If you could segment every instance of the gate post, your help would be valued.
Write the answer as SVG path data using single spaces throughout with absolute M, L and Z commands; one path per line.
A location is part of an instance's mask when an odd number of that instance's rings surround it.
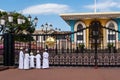
M 99 34 L 100 36 L 100 29 L 101 25 L 100 22 L 95 20 L 96 21 L 93 21 L 91 25 L 92 31 L 92 37 L 94 41 L 95 55 L 94 57 L 95 61 L 95 68 L 99 67 L 98 66 L 97 60 L 98 58 L 97 52 L 98 42 L 99 37 L 100 38 Z
M 3 54 L 4 58 L 4 66 L 14 66 L 15 62 L 15 58 L 14 47 L 14 37 L 12 33 L 5 33 L 4 36 L 4 56 Z

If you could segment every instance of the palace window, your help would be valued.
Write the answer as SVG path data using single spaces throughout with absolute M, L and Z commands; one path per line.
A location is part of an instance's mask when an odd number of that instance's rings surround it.
M 84 33 L 83 35 L 83 30 L 79 32 L 77 34 L 77 41 L 78 41 L 82 42 L 83 40 Z M 83 25 L 81 24 L 80 23 L 77 27 L 77 31 L 81 30 L 82 29 L 83 29 Z
M 108 42 L 113 42 L 116 38 L 115 32 L 111 30 L 107 30 L 108 35 L 107 33 L 108 38 Z M 108 26 L 108 28 L 113 29 L 115 29 L 115 26 L 113 22 L 110 22 Z

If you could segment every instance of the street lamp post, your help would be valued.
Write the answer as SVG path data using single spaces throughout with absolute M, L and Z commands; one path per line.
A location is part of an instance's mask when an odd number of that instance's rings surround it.
M 48 25 L 48 24 L 47 22 L 44 26 L 43 24 L 41 25 L 42 31 L 46 34 L 48 34 L 53 28 L 52 24 Z
M 45 41 L 47 34 L 53 30 L 53 27 L 51 23 L 50 26 L 47 22 L 46 24 L 43 25 L 42 23 L 41 28 L 42 32 L 44 32 L 45 36 L 44 34 L 43 40 Z M 48 47 L 49 46 L 45 45 L 45 48 L 48 49 Z
M 45 34 L 43 38 L 45 38 L 43 40 L 45 41 L 47 34 L 52 34 L 49 32 L 58 32 L 62 29 L 55 28 L 54 30 L 52 24 L 48 25 L 48 24 L 47 22 L 44 26 L 42 23 L 41 28 L 43 33 Z M 57 33 L 55 39 L 56 37 L 56 55 L 58 51 L 57 50 L 57 38 L 58 40 Z M 47 48 L 48 50 L 48 46 L 46 44 L 44 48 Z
M 32 20 L 31 14 L 30 16 L 29 14 L 28 19 L 29 23 L 30 21 L 31 27 L 36 27 L 38 22 L 38 18 L 36 17 Z M 29 54 L 31 51 L 31 33 L 29 33 Z
M 3 35 L 4 43 L 4 53 L 3 58 L 4 56 L 4 63 L 3 61 L 5 67 L 6 66 L 14 66 L 15 62 L 15 54 L 14 49 L 15 51 L 14 40 L 14 36 L 16 31 L 18 30 L 19 32 L 19 26 L 20 26 L 25 23 L 25 19 L 20 15 L 17 17 L 17 21 L 14 20 L 13 18 L 14 18 L 12 14 L 13 13 L 9 13 L 9 15 L 3 16 L 0 18 L 0 31 Z M 14 26 L 12 25 L 20 25 L 18 26 L 12 27 Z M 36 19 L 37 21 L 37 18 Z M 35 24 L 36 26 L 36 23 Z
M 0 32 L 2 32 L 4 40 L 4 56 L 3 54 L 4 60 L 4 66 L 13 66 L 15 62 L 14 57 L 15 59 L 14 48 L 14 36 L 13 36 L 15 31 L 17 30 L 17 29 L 11 27 L 12 25 L 13 24 L 14 24 L 13 19 L 13 17 L 11 13 L 10 14 L 6 16 L 2 16 L 0 19 Z M 23 19 L 20 17 L 18 17 L 17 20 L 17 24 L 20 24 L 24 23 Z M 7 24 L 10 23 L 11 25 Z M 10 26 L 11 28 L 9 28 Z M 8 20 L 8 23 L 7 22 Z

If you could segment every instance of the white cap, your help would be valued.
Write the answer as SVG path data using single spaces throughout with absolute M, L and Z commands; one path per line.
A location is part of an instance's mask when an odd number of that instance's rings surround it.
M 37 50 L 37 53 L 39 53 L 39 50 Z
M 27 47 L 25 50 L 26 51 L 28 51 Z
M 46 48 L 45 50 L 47 50 Z
M 30 52 L 31 56 L 33 53 L 34 52 Z
M 20 47 L 20 49 L 23 49 L 23 47 Z

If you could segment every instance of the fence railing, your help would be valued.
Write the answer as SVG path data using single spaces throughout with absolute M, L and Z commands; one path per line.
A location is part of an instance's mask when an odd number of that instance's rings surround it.
M 65 38 L 66 34 L 64 37 L 63 35 L 63 39 L 57 39 L 57 42 L 53 45 L 55 46 L 49 47 L 48 48 L 48 53 L 50 54 L 49 61 L 51 66 L 94 66 L 96 65 L 95 61 L 96 63 L 97 61 L 97 66 L 120 66 L 120 49 L 115 46 L 110 48 L 106 46 L 97 47 L 97 53 L 95 53 L 95 48 L 93 47 L 85 48 L 87 47 L 79 47 L 77 43 L 76 42 L 73 46 L 73 42 L 70 40 Z M 32 35 L 34 39 L 34 41 L 27 40 L 29 41 L 23 42 L 15 41 L 14 47 L 15 45 L 15 52 L 14 50 L 15 54 L 14 53 L 15 57 L 15 63 L 18 64 L 18 55 L 21 47 L 23 47 L 25 51 L 26 48 L 30 48 L 32 52 L 33 52 L 35 56 L 38 49 L 39 50 L 41 54 L 41 57 L 43 51 L 46 47 L 45 41 L 41 41 L 37 38 L 41 36 L 42 36 L 41 38 L 45 36 L 46 35 Z M 3 41 L 1 41 L 0 44 L 0 64 L 3 64 L 4 60 L 4 55 L 3 57 L 4 53 L 3 55 L 4 50 Z

